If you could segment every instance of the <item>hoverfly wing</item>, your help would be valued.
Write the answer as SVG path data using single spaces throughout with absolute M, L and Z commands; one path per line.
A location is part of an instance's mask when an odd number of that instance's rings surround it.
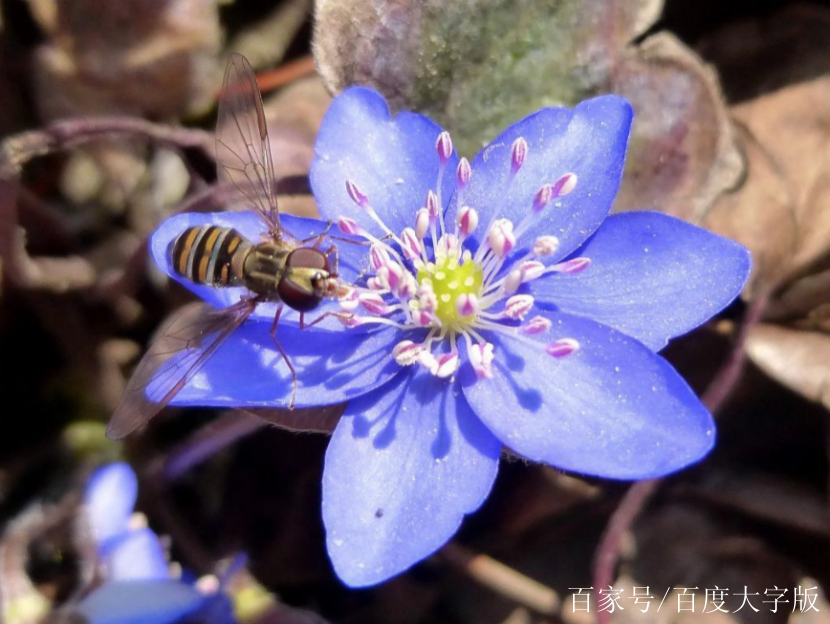
M 192 379 L 229 336 L 247 319 L 254 307 L 250 302 L 244 301 L 228 308 L 217 310 L 205 304 L 192 304 L 176 315 L 163 327 L 140 362 L 127 387 L 107 427 L 107 438 L 120 439 L 145 425 L 174 398 L 177 393 Z
M 335 404 L 319 407 L 294 409 L 278 408 L 247 407 L 238 409 L 285 430 L 300 433 L 320 433 L 331 434 L 335 428 L 345 410 L 346 404 Z
M 277 238 L 281 235 L 276 192 L 276 182 L 266 121 L 260 92 L 253 69 L 243 55 L 233 53 L 229 58 L 220 95 L 216 133 L 216 144 L 219 180 L 229 181 L 244 198 L 257 209 L 267 225 L 271 236 Z

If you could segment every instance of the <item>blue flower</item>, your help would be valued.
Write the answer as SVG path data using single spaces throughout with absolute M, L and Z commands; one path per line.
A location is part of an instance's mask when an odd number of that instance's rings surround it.
M 128 464 L 117 463 L 100 467 L 88 480 L 83 497 L 86 525 L 97 550 L 101 574 L 105 582 L 82 600 L 74 609 L 90 624 L 171 624 L 196 617 L 212 624 L 233 624 L 229 601 L 223 594 L 208 594 L 201 592 L 191 585 L 170 577 L 164 551 L 156 534 L 145 526 L 135 526 L 133 513 L 138 487 L 136 476 Z
M 751 264 L 742 246 L 674 218 L 650 211 L 607 216 L 621 179 L 632 113 L 629 103 L 616 96 L 597 97 L 572 109 L 546 108 L 509 127 L 470 162 L 455 155 L 449 135 L 427 117 L 405 111 L 392 118 L 383 97 L 368 88 L 351 88 L 335 99 L 322 124 L 310 177 L 321 215 L 364 244 L 339 243 L 343 279 L 354 285 L 312 332 L 281 325 L 280 339 L 298 371 L 297 407 L 350 401 L 333 434 L 326 456 L 322 508 L 329 554 L 338 576 L 350 586 L 370 586 L 396 575 L 437 550 L 454 534 L 464 516 L 476 510 L 491 491 L 503 445 L 525 458 L 573 471 L 617 480 L 663 476 L 702 459 L 715 443 L 714 421 L 685 382 L 657 352 L 672 338 L 695 328 L 728 305 L 740 293 Z M 268 337 L 273 310 L 264 310 L 238 330 L 176 398 L 174 403 L 234 406 L 285 406 L 291 379 Z M 218 215 L 179 215 L 163 224 L 151 242 L 155 261 L 175 280 L 166 252 L 171 241 L 187 225 L 213 223 L 235 227 L 251 239 L 262 235 L 262 225 L 252 213 L 225 213 Z M 244 293 L 198 287 L 179 281 L 217 307 L 235 302 Z M 283 216 L 283 224 L 301 239 L 324 230 L 325 222 Z

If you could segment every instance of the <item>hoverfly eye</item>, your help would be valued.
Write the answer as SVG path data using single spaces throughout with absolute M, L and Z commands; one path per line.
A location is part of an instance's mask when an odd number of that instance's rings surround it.
M 290 278 L 284 278 L 279 282 L 278 289 L 278 293 L 282 301 L 287 305 L 293 309 L 302 312 L 313 310 L 319 305 L 321 299 L 316 293 L 308 291 L 308 285 L 304 286 Z

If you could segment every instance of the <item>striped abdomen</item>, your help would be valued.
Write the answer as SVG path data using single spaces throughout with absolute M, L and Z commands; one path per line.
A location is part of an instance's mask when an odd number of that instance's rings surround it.
M 178 274 L 195 283 L 218 287 L 229 286 L 240 278 L 234 268 L 234 254 L 250 244 L 235 230 L 212 225 L 190 227 L 182 232 L 174 241 L 170 249 L 170 258 L 172 266 Z

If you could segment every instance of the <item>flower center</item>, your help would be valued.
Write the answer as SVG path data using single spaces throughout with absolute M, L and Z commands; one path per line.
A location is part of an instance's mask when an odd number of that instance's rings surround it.
M 543 184 L 533 197 L 526 215 L 517 223 L 492 213 L 475 250 L 470 237 L 479 225 L 478 211 L 462 201 L 472 173 L 469 162 L 461 158 L 456 172 L 455 223 L 445 223 L 441 193 L 444 169 L 453 152 L 449 135 L 444 131 L 436 142 L 439 164 L 436 191 L 429 190 L 424 206 L 414 212 L 414 224 L 399 233 L 392 231 L 373 208 L 368 197 L 353 180 L 346 180 L 346 191 L 353 202 L 379 227 L 384 236 L 375 236 L 353 219 L 343 216 L 337 224 L 344 233 L 368 240 L 371 275 L 364 286 L 353 285 L 339 300 L 343 312 L 335 315 L 349 327 L 373 322 L 412 331 L 393 348 L 392 355 L 400 366 L 419 364 L 438 377 L 453 378 L 460 365 L 459 340 L 464 340 L 469 361 L 479 378 L 490 377 L 495 345 L 488 340 L 488 334 L 499 333 L 520 337 L 548 332 L 552 323 L 539 315 L 524 322 L 536 303 L 532 295 L 519 288 L 549 273 L 579 273 L 591 264 L 588 258 L 573 258 L 564 262 L 549 263 L 560 242 L 554 235 L 538 235 L 530 248 L 514 254 L 518 238 L 536 228 L 541 214 L 574 189 L 577 175 L 568 172 L 552 183 Z M 509 185 L 527 158 L 527 143 L 519 137 L 511 148 Z M 571 338 L 562 338 L 543 347 L 551 357 L 565 357 L 578 350 L 579 344 Z
M 443 326 L 452 327 L 472 321 L 476 315 L 474 310 L 467 314 L 463 306 L 458 306 L 459 297 L 469 299 L 470 295 L 480 298 L 484 281 L 484 275 L 480 266 L 472 260 L 461 264 L 456 257 L 439 258 L 435 263 L 429 263 L 420 268 L 417 273 L 417 281 L 419 286 L 423 288 L 431 288 L 437 298 L 437 305 L 434 313 Z

